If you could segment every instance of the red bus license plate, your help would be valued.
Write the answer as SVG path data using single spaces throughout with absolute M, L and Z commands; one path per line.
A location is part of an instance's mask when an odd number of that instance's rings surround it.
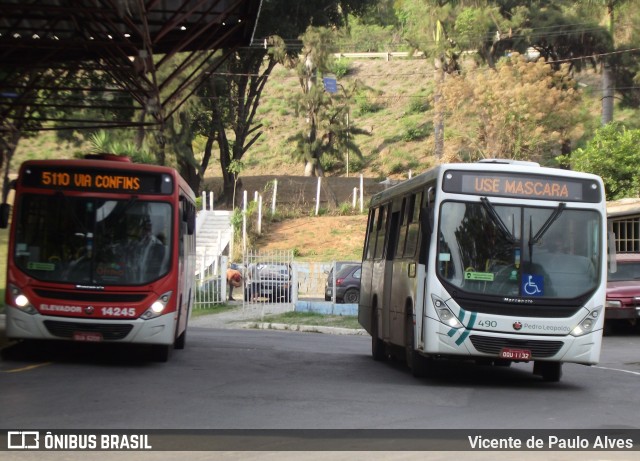
M 95 332 L 74 332 L 73 337 L 74 341 L 96 342 L 99 342 L 103 340 L 102 334 Z
M 531 352 L 528 350 L 521 349 L 503 348 L 500 352 L 500 358 L 508 359 L 513 360 L 531 360 Z

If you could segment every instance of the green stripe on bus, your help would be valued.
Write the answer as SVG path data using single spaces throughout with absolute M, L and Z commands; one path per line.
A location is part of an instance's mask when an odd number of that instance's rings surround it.
M 469 323 L 467 326 L 468 330 L 467 328 L 464 333 L 456 340 L 456 345 L 460 346 L 466 339 L 469 335 L 471 330 L 474 326 L 477 315 L 474 311 L 471 315 Z

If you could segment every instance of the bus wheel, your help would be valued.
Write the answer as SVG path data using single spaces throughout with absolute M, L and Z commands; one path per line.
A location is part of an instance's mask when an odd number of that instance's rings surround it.
M 154 344 L 151 348 L 151 354 L 154 361 L 159 362 L 163 362 L 161 363 L 167 362 L 170 356 L 172 345 Z
M 174 347 L 177 349 L 181 350 L 185 348 L 187 331 L 186 329 L 176 338 Z
M 561 378 L 562 374 L 562 362 L 543 362 L 535 361 L 534 364 L 534 368 L 533 373 L 542 377 L 543 380 L 547 382 L 559 382 Z
M 415 329 L 413 321 L 413 316 L 410 314 L 406 316 L 405 329 L 405 350 L 406 364 L 410 369 L 414 377 L 420 378 L 429 376 L 432 365 L 432 360 L 423 356 L 414 348 L 415 336 Z
M 384 361 L 386 358 L 386 347 L 383 341 L 379 338 L 378 331 L 378 323 L 375 308 L 372 315 L 371 329 L 372 345 L 372 356 L 375 361 Z

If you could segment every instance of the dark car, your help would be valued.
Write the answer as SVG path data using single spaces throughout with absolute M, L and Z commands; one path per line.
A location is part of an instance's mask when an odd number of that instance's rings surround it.
M 616 272 L 608 273 L 606 297 L 605 321 L 626 321 L 635 325 L 640 314 L 640 254 L 618 254 L 616 258 Z
M 335 300 L 338 303 L 359 303 L 361 280 L 361 264 L 347 264 L 337 271 L 335 279 L 335 289 L 336 287 Z M 331 300 L 333 293 L 333 277 L 331 272 L 325 290 L 325 300 Z
M 328 272 L 325 287 L 325 301 L 332 301 L 332 296 L 333 278 L 334 268 L 338 272 L 345 267 L 349 266 L 356 267 L 360 267 L 361 263 L 354 261 L 336 261 L 333 266 Z
M 276 301 L 291 302 L 291 269 L 290 265 L 282 263 L 258 263 L 256 264 L 250 264 L 245 271 L 245 300 L 250 301 L 265 298 L 271 301 Z

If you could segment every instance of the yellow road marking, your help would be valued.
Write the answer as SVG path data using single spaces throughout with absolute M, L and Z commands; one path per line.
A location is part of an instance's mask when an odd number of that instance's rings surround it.
M 6 373 L 14 373 L 27 371 L 38 368 L 44 366 L 50 365 L 50 364 L 54 362 L 43 362 L 45 363 L 41 363 L 28 366 L 4 371 Z

